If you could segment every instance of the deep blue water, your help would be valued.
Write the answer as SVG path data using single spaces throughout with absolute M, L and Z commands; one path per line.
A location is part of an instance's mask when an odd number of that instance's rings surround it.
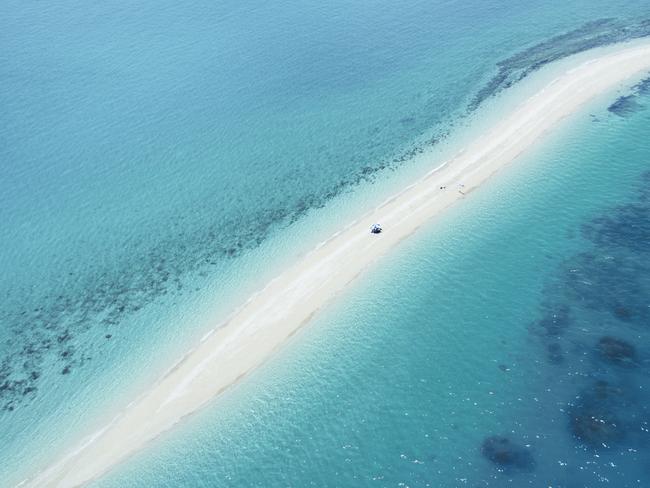
M 4 224 L 0 239 L 0 438 L 7 447 L 0 474 L 14 482 L 38 467 L 162 372 L 209 324 L 192 318 L 206 308 L 223 317 L 280 264 L 318 238 L 319 228 L 297 245 L 292 231 L 353 193 L 369 193 L 410 165 L 413 157 L 442 141 L 483 102 L 552 61 L 586 49 L 650 34 L 648 2 L 548 2 L 543 5 L 515 2 L 299 3 L 131 3 L 112 0 L 92 7 L 78 2 L 5 2 L 0 8 L 0 105 L 0 215 Z M 477 447 L 489 435 L 506 436 L 519 445 L 531 444 L 535 468 L 512 476 L 537 484 L 544 472 L 568 486 L 588 484 L 605 463 L 584 464 L 595 449 L 586 439 L 584 450 L 571 435 L 590 424 L 570 422 L 596 410 L 608 417 L 617 452 L 643 443 L 643 397 L 638 391 L 644 380 L 643 323 L 647 323 L 647 278 L 642 175 L 647 169 L 647 83 L 599 105 L 596 120 L 584 120 L 570 140 L 557 140 L 555 149 L 531 157 L 538 185 L 489 191 L 516 200 L 483 198 L 456 211 L 464 226 L 422 237 L 396 255 L 387 268 L 403 266 L 399 281 L 367 282 L 315 323 L 286 354 L 204 416 L 171 438 L 168 444 L 125 467 L 128 478 L 115 477 L 117 485 L 359 485 L 379 476 L 378 485 L 457 485 L 463 472 L 471 482 L 506 483 Z M 611 336 L 635 345 L 632 359 L 605 363 L 597 341 Z M 503 393 L 478 412 L 467 399 L 508 377 Z M 560 442 L 574 469 L 565 476 L 547 454 Z M 644 479 L 630 453 L 612 473 Z M 530 428 L 540 411 L 555 413 L 536 434 Z M 547 221 L 527 240 L 514 244 L 531 222 Z M 394 304 L 387 315 L 367 311 L 377 300 Z M 517 407 L 534 395 L 544 396 L 543 407 Z M 551 383 L 559 385 L 557 394 L 541 395 Z M 474 271 L 458 281 L 466 262 Z M 503 327 L 509 329 L 503 345 L 497 340 Z M 484 372 L 484 362 L 505 366 Z M 596 396 L 604 394 L 603 406 L 593 407 Z M 310 373 L 290 373 L 296 363 Z M 438 329 L 452 344 L 437 341 Z M 547 204 L 562 195 L 560 207 Z M 580 192 L 567 183 L 581 181 Z

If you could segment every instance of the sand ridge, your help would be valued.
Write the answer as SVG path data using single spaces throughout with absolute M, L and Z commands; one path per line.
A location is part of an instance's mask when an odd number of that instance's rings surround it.
M 83 440 L 56 463 L 19 485 L 25 487 L 69 487 L 78 486 L 98 477 L 217 396 L 225 389 L 259 366 L 320 309 L 374 262 L 427 222 L 486 181 L 494 174 L 536 143 L 560 121 L 597 96 L 650 68 L 650 43 L 622 45 L 563 73 L 503 117 L 486 132 L 448 161 L 441 163 L 421 179 L 387 200 L 374 210 L 343 229 L 292 265 L 233 313 L 226 323 L 220 324 L 144 393 L 125 408 L 110 424 Z M 370 225 L 380 221 L 385 231 L 378 235 L 369 234 Z

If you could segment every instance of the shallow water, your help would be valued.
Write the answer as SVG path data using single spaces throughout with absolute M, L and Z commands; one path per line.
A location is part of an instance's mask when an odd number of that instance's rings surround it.
M 71 1 L 33 5 L 9 1 L 2 5 L 0 69 L 6 80 L 0 90 L 0 213 L 2 217 L 0 305 L 0 435 L 7 450 L 0 467 L 4 479 L 19 480 L 81 433 L 101 424 L 214 323 L 193 319 L 206 309 L 219 319 L 292 256 L 310 247 L 322 229 L 315 228 L 297 244 L 293 228 L 307 224 L 317 209 L 345 199 L 348 192 L 365 193 L 376 203 L 381 185 L 408 167 L 415 156 L 446 137 L 479 104 L 548 62 L 586 48 L 647 34 L 650 6 L 604 2 L 534 5 L 495 2 L 378 4 L 372 8 L 343 2 L 260 5 L 235 3 L 137 4 L 114 1 L 90 7 Z M 364 283 L 301 336 L 283 357 L 160 447 L 123 468 L 137 478 L 114 478 L 119 485 L 150 484 L 284 484 L 351 485 L 381 476 L 380 484 L 455 483 L 461 472 L 474 480 L 503 481 L 476 451 L 485 436 L 507 434 L 522 445 L 534 433 L 504 419 L 534 419 L 537 413 L 586 408 L 568 400 L 599 380 L 596 342 L 607 334 L 636 344 L 635 363 L 644 364 L 640 329 L 608 329 L 608 309 L 620 309 L 611 324 L 640 322 L 646 275 L 630 255 L 642 253 L 607 236 L 630 227 L 623 219 L 643 220 L 643 209 L 611 210 L 634 200 L 647 159 L 647 84 L 635 89 L 603 104 L 596 117 L 530 159 L 526 176 L 513 176 L 455 211 L 448 227 L 404 246 L 381 271 L 381 280 Z M 541 439 L 534 447 L 537 469 L 519 477 L 531 481 L 553 463 L 541 453 L 557 437 L 539 434 Z M 603 381 L 640 385 L 644 368 L 625 363 Z M 562 334 L 549 338 L 542 319 L 568 305 L 570 309 Z M 547 432 L 566 432 L 567 416 L 558 413 Z M 627 266 L 601 264 L 602 253 L 618 253 Z M 580 283 L 604 277 L 615 281 L 587 289 Z M 561 393 L 542 395 L 551 377 Z M 484 393 L 506 378 L 501 395 Z M 593 221 L 602 215 L 621 216 L 618 222 Z M 624 234 L 620 239 L 642 241 L 643 234 Z M 622 403 L 640 405 L 626 390 Z M 390 312 L 368 306 L 390 302 Z M 576 455 L 568 438 L 567 455 Z
M 606 109 L 617 97 L 610 94 L 564 124 L 546 143 L 394 252 L 299 335 L 278 357 L 205 411 L 100 482 L 96 486 L 518 486 L 589 487 L 603 484 L 620 487 L 648 485 L 648 376 L 650 356 L 647 347 L 649 260 L 650 110 L 641 109 L 622 117 Z M 650 99 L 636 94 L 639 105 L 650 106 Z

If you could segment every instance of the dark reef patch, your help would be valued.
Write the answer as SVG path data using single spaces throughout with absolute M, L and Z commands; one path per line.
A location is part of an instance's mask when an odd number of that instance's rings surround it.
M 637 94 L 642 96 L 649 95 L 650 95 L 650 77 L 648 77 L 643 80 L 636 85 L 635 85 L 634 89 Z
M 637 414 L 638 406 L 630 397 L 626 389 L 620 386 L 616 386 L 604 380 L 598 380 L 587 386 L 578 396 L 578 401 L 568 411 L 571 433 L 581 442 L 593 448 L 610 448 L 625 438 L 632 425 L 638 422 L 639 418 Z
M 644 96 L 650 94 L 650 78 L 646 78 L 632 87 L 630 94 L 618 98 L 613 104 L 608 107 L 608 111 L 622 117 L 626 117 L 646 107 L 640 101 Z
M 588 406 L 581 406 L 570 411 L 571 429 L 576 438 L 592 447 L 606 447 L 623 439 L 624 433 L 619 420 L 610 412 L 601 408 L 591 408 Z
M 596 450 L 648 443 L 646 436 L 650 418 L 642 381 L 647 377 L 648 362 L 641 360 L 650 322 L 650 197 L 650 171 L 641 175 L 638 191 L 629 202 L 612 208 L 582 226 L 581 234 L 585 241 L 585 249 L 565 260 L 545 291 L 546 297 L 541 307 L 542 318 L 530 326 L 543 343 L 545 357 L 554 364 L 567 364 L 567 377 L 579 378 L 576 395 L 569 401 L 566 411 L 569 433 L 581 446 Z M 595 361 L 585 361 L 583 355 L 594 350 Z M 571 351 L 579 351 L 572 359 L 565 344 L 571 344 Z M 630 337 L 640 338 L 637 342 L 630 342 Z M 650 85 L 648 80 L 642 86 Z
M 540 338 L 545 348 L 545 356 L 549 363 L 556 365 L 562 364 L 566 358 L 561 344 L 562 338 L 570 328 L 574 320 L 572 316 L 570 307 L 564 303 L 559 305 L 545 305 L 542 318 L 534 322 L 529 326 L 529 330 Z
M 594 310 L 605 311 L 615 317 L 626 321 L 647 316 L 648 312 L 645 300 L 645 287 L 643 283 L 644 269 L 648 267 L 640 263 L 634 266 L 619 252 L 611 253 L 604 249 L 597 254 L 590 252 L 584 252 L 574 257 L 570 262 L 570 268 L 566 274 L 566 289 L 571 298 Z
M 637 97 L 633 95 L 620 96 L 614 103 L 609 106 L 607 110 L 612 113 L 622 117 L 628 116 L 638 111 L 644 107 L 637 101 Z
M 613 312 L 615 317 L 619 319 L 624 321 L 628 321 L 632 319 L 632 312 L 628 309 L 623 306 L 620 306 L 615 308 Z
M 638 193 L 638 198 L 636 202 L 631 203 L 617 207 L 614 211 L 593 220 L 584 226 L 582 230 L 584 237 L 592 241 L 597 247 L 606 248 L 614 247 L 628 250 L 639 253 L 650 253 L 650 206 L 648 201 L 650 197 L 650 171 L 642 176 L 642 186 Z
M 497 72 L 478 92 L 469 105 L 469 111 L 474 110 L 487 99 L 509 87 L 545 65 L 559 59 L 597 47 L 642 37 L 650 35 L 650 20 L 646 19 L 633 24 L 617 19 L 607 18 L 586 23 L 579 28 L 554 37 L 546 41 L 530 47 L 502 61 L 497 64 Z
M 481 446 L 481 452 L 484 457 L 501 469 L 512 470 L 530 471 L 534 470 L 536 464 L 531 452 L 528 448 L 518 445 L 506 437 L 498 436 L 490 436 L 485 439 Z
M 572 320 L 569 306 L 564 304 L 545 311 L 543 317 L 532 325 L 532 330 L 545 336 L 558 338 L 570 327 Z
M 624 323 L 647 326 L 650 318 L 650 310 L 647 299 L 650 294 L 650 288 L 647 277 L 650 276 L 650 171 L 642 175 L 640 188 L 635 201 L 616 207 L 606 214 L 590 221 L 582 227 L 582 236 L 592 243 L 592 250 L 580 253 L 567 263 L 566 284 L 571 297 L 592 309 L 609 313 L 613 319 Z
M 607 362 L 620 365 L 632 365 L 634 361 L 636 353 L 635 347 L 631 344 L 625 341 L 609 336 L 605 336 L 598 341 L 597 348 L 599 355 Z

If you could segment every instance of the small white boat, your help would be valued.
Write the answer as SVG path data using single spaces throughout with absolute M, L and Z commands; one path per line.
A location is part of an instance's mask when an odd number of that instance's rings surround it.
M 371 229 L 371 233 L 376 234 L 378 234 L 382 232 L 382 226 L 378 223 L 376 223 L 372 225 Z

